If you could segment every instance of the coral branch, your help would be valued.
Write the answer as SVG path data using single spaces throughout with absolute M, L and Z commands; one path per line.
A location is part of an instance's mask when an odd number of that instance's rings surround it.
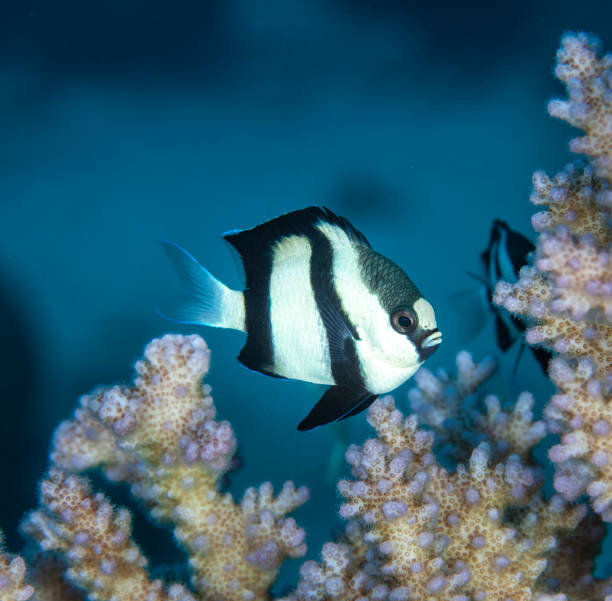
M 546 565 L 545 557 L 555 545 L 554 533 L 562 529 L 572 530 L 584 515 L 585 507 L 567 508 L 557 496 L 546 504 L 536 493 L 538 486 L 534 473 L 514 455 L 502 463 L 491 465 L 489 445 L 481 444 L 474 450 L 466 467 L 461 466 L 452 474 L 436 465 L 431 450 L 431 435 L 417 428 L 415 417 L 404 418 L 395 408 L 391 397 L 374 403 L 367 418 L 379 436 L 346 453 L 357 481 L 342 481 L 338 487 L 348 501 L 341 507 L 341 516 L 361 519 L 368 527 L 367 541 L 376 545 L 385 558 L 381 571 L 393 581 L 395 589 L 406 590 L 404 599 L 427 599 L 438 597 L 529 599 L 534 584 Z
M 267 591 L 285 557 L 300 557 L 305 553 L 304 532 L 293 519 L 284 517 L 308 499 L 308 491 L 287 482 L 276 499 L 269 483 L 247 490 L 240 505 L 236 505 L 229 494 L 222 495 L 218 489 L 219 479 L 229 468 L 237 445 L 229 422 L 218 422 L 209 387 L 200 383 L 208 370 L 210 353 L 200 336 L 167 336 L 148 344 L 144 359 L 136 364 L 137 376 L 134 388 L 117 386 L 83 397 L 73 420 L 62 424 L 55 435 L 52 458 L 59 469 L 79 470 L 100 466 L 110 479 L 129 481 L 134 495 L 149 507 L 152 515 L 161 522 L 173 524 L 176 537 L 188 552 L 193 573 L 192 583 L 197 592 L 214 598 L 251 600 L 267 598 Z
M 549 372 L 557 390 L 545 412 L 551 431 L 562 433 L 562 443 L 551 448 L 549 457 L 558 466 L 555 477 L 555 489 L 570 500 L 586 492 L 593 498 L 593 507 L 608 521 L 612 521 L 612 438 L 609 434 L 612 423 L 611 397 L 612 393 L 612 261 L 610 256 L 612 209 L 610 192 L 612 135 L 612 56 L 597 57 L 596 46 L 589 37 L 582 35 L 565 37 L 558 55 L 557 76 L 568 85 L 569 101 L 551 101 L 549 108 L 551 114 L 585 130 L 587 135 L 572 142 L 571 149 L 591 156 L 593 166 L 581 168 L 570 166 L 552 179 L 540 172 L 533 175 L 534 190 L 530 200 L 537 205 L 546 205 L 549 210 L 534 215 L 533 226 L 540 233 L 536 247 L 536 259 L 533 267 L 523 267 L 517 284 L 497 283 L 494 301 L 510 311 L 532 318 L 535 324 L 525 333 L 528 344 L 544 344 L 559 355 L 550 362 Z
M 497 599 L 524 601 L 535 599 L 538 591 L 547 595 L 547 583 L 553 579 L 544 575 L 548 557 L 555 551 L 559 534 L 572 531 L 585 515 L 585 505 L 570 506 L 557 495 L 545 502 L 539 492 L 539 482 L 533 470 L 523 465 L 517 455 L 511 455 L 503 462 L 492 464 L 488 445 L 483 443 L 474 450 L 467 466 L 460 465 L 454 474 L 438 466 L 432 453 L 432 433 L 418 429 L 415 415 L 405 418 L 395 407 L 391 396 L 375 401 L 368 413 L 368 421 L 376 430 L 377 437 L 368 440 L 361 446 L 351 445 L 346 454 L 355 479 L 341 481 L 338 488 L 346 500 L 339 513 L 348 520 L 344 543 L 328 543 L 323 548 L 320 562 L 305 562 L 297 590 L 283 601 L 364 600 L 412 601 Z M 556 575 L 563 573 L 563 560 L 559 555 Z
M 571 141 L 570 147 L 573 152 L 589 155 L 593 160 L 597 174 L 608 181 L 612 179 L 612 54 L 599 59 L 597 55 L 599 43 L 594 37 L 580 34 L 576 36 L 566 35 L 562 41 L 562 45 L 557 54 L 557 65 L 554 74 L 566 84 L 569 97 L 568 101 L 554 100 L 549 103 L 549 111 L 551 115 L 562 119 L 585 132 L 585 136 Z
M 499 462 L 511 454 L 518 454 L 524 462 L 529 461 L 529 452 L 546 433 L 545 423 L 533 420 L 533 396 L 523 391 L 509 414 L 503 411 L 498 397 L 489 394 L 483 401 L 484 411 L 476 394 L 478 388 L 494 371 L 495 363 L 490 356 L 475 364 L 468 351 L 460 351 L 456 356 L 457 374 L 452 378 L 442 369 L 435 374 L 423 368 L 414 376 L 417 386 L 409 390 L 408 395 L 413 411 L 418 415 L 420 423 L 432 427 L 436 435 L 436 452 L 438 457 L 447 456 L 455 462 L 466 462 L 477 445 L 482 442 L 489 442 L 493 461 Z
M 67 575 L 72 582 L 90 592 L 89 597 L 95 601 L 138 601 L 145 599 L 152 601 L 195 601 L 194 597 L 180 585 L 173 585 L 164 593 L 161 580 L 150 581 L 146 569 L 147 561 L 131 538 L 131 516 L 125 508 L 115 511 L 102 494 L 92 494 L 86 479 L 53 469 L 41 486 L 42 504 L 45 509 L 33 512 L 23 524 L 24 531 L 38 542 L 43 551 L 59 551 L 68 558 L 70 565 Z

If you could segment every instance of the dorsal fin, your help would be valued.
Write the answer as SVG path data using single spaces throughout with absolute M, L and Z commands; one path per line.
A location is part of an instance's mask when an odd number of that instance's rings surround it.
M 245 272 L 247 289 L 252 287 L 260 276 L 262 253 L 267 254 L 272 245 L 286 237 L 293 235 L 309 235 L 318 223 L 327 223 L 340 228 L 346 233 L 350 240 L 362 245 L 370 246 L 365 236 L 355 228 L 345 219 L 336 215 L 325 207 L 312 206 L 300 210 L 285 214 L 247 230 L 227 232 L 224 237 L 237 251 L 241 258 Z

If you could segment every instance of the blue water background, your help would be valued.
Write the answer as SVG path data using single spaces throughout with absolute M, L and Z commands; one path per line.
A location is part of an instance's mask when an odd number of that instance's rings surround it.
M 169 331 L 202 334 L 214 352 L 209 379 L 220 417 L 233 422 L 244 466 L 231 476 L 230 490 L 239 498 L 244 488 L 271 479 L 277 490 L 287 478 L 309 486 L 313 497 L 295 516 L 307 530 L 310 559 L 341 525 L 335 514 L 341 500 L 332 482 L 347 471 L 330 459 L 350 441 L 361 442 L 371 433 L 363 414 L 337 426 L 300 434 L 295 427 L 321 394 L 321 389 L 301 382 L 283 382 L 246 371 L 235 359 L 244 341 L 240 333 L 168 324 L 157 316 L 154 307 L 177 291 L 177 280 L 156 241 L 166 237 L 184 246 L 223 282 L 239 288 L 242 276 L 220 235 L 227 230 L 252 226 L 279 214 L 316 203 L 328 206 L 364 232 L 374 248 L 402 266 L 435 307 L 445 342 L 427 366 L 452 368 L 457 350 L 467 347 L 478 358 L 496 349 L 492 321 L 475 338 L 466 338 L 461 322 L 472 318 L 470 306 L 457 310 L 456 298 L 475 286 L 465 271 L 477 271 L 492 220 L 497 216 L 531 237 L 529 192 L 534 169 L 556 173 L 571 159 L 566 144 L 575 131 L 546 115 L 546 101 L 564 92 L 552 74 L 554 55 L 563 31 L 581 29 L 598 33 L 608 50 L 612 50 L 612 2 L 402 2 L 395 0 L 218 0 L 179 2 L 112 0 L 100 3 L 37 0 L 0 7 L 0 317 L 2 323 L 0 457 L 4 485 L 0 500 L 0 524 L 11 550 L 19 550 L 18 518 L 37 504 L 37 482 L 46 468 L 51 433 L 59 421 L 70 416 L 80 395 L 99 385 L 127 382 L 147 340 Z M 531 389 L 542 405 L 551 391 L 529 354 L 512 379 L 513 350 L 488 388 L 510 402 L 520 390 Z M 167 551 L 169 536 L 154 532 L 137 512 L 136 537 L 157 565 L 182 559 Z M 295 580 L 296 561 L 282 573 L 279 588 Z M 407 383 L 394 394 L 405 411 Z M 112 489 L 113 498 L 125 503 L 125 489 Z

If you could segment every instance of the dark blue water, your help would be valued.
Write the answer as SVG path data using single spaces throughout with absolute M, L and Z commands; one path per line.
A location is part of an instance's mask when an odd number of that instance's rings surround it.
M 294 429 L 322 392 L 307 384 L 269 379 L 246 371 L 235 360 L 244 340 L 238 333 L 174 326 L 158 318 L 153 308 L 176 290 L 176 280 L 156 241 L 166 237 L 185 246 L 222 281 L 237 287 L 242 279 L 220 235 L 228 229 L 249 227 L 282 213 L 312 204 L 325 204 L 364 232 L 374 248 L 401 265 L 435 307 L 445 343 L 427 365 L 452 367 L 457 350 L 466 346 L 478 357 L 495 348 L 491 323 L 476 338 L 466 339 L 460 326 L 471 310 L 456 310 L 455 295 L 474 286 L 465 270 L 476 271 L 494 217 L 506 219 L 512 227 L 531 236 L 530 173 L 539 168 L 555 173 L 570 159 L 566 143 L 574 131 L 546 115 L 546 101 L 563 91 L 551 72 L 561 33 L 579 29 L 596 32 L 612 51 L 612 3 L 602 1 L 564 2 L 431 3 L 394 0 L 208 0 L 204 3 L 114 0 L 101 3 L 35 0 L 0 6 L 0 312 L 2 323 L 0 453 L 5 494 L 0 495 L 0 524 L 13 551 L 22 545 L 16 526 L 21 514 L 36 505 L 37 481 L 46 466 L 50 436 L 57 423 L 71 414 L 79 395 L 98 385 L 130 381 L 132 365 L 149 339 L 167 332 L 199 332 L 214 350 L 210 378 L 220 417 L 233 421 L 245 466 L 231 478 L 234 495 L 269 478 L 278 488 L 286 478 L 311 487 L 312 499 L 295 517 L 308 531 L 309 557 L 317 557 L 321 545 L 339 525 L 335 513 L 340 500 L 332 482 L 342 473 L 330 465 L 330 454 L 347 440 L 362 441 L 370 432 L 362 415 L 347 421 L 343 431 L 331 426 L 303 434 Z M 544 402 L 549 390 L 532 358 L 526 355 L 514 381 L 509 374 L 515 356 L 512 352 L 490 388 L 508 400 L 527 387 Z M 148 525 L 138 521 L 136 536 L 157 564 L 171 560 L 147 536 Z M 395 393 L 404 410 L 407 384 Z

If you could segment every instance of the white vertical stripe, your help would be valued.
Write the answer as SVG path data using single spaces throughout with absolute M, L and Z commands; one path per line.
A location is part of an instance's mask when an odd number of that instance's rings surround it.
M 246 331 L 245 320 L 245 310 L 244 295 L 242 291 L 237 291 L 224 287 L 221 293 L 221 313 L 223 320 L 222 327 L 231 328 L 242 331 Z
M 325 384 L 333 384 L 326 331 L 317 307 L 310 281 L 310 267 L 311 247 L 307 237 L 294 235 L 283 239 L 274 245 L 270 289 L 271 315 L 271 330 L 274 355 L 274 371 L 280 375 L 290 378 Z
M 327 238 L 333 247 L 333 269 L 334 283 L 344 310 L 354 325 L 361 339 L 355 342 L 366 388 L 374 394 L 381 394 L 391 391 L 402 383 L 416 371 L 420 365 L 418 353 L 414 345 L 407 337 L 396 332 L 391 325 L 390 317 L 381 305 L 376 294 L 371 293 L 360 277 L 360 272 L 358 252 L 344 231 L 339 227 L 326 223 L 320 223 L 316 226 Z

